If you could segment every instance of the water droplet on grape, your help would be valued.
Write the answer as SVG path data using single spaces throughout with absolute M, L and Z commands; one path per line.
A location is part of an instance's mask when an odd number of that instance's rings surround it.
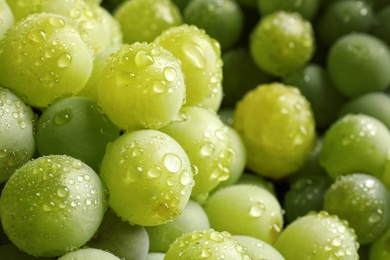
M 135 59 L 135 63 L 138 68 L 146 67 L 152 65 L 154 62 L 154 60 L 150 54 L 149 54 L 145 51 L 140 51 L 136 54 Z
M 68 53 L 62 53 L 59 57 L 57 61 L 57 63 L 58 67 L 62 68 L 66 68 L 66 67 L 70 66 L 70 65 L 72 61 L 72 56 Z
M 215 148 L 214 144 L 210 143 L 211 142 L 207 142 L 205 143 L 201 146 L 200 151 L 201 155 L 206 156 L 210 156 L 214 153 L 215 149 Z
M 167 88 L 167 86 L 165 82 L 166 81 L 161 81 L 157 80 L 154 82 L 153 89 L 156 93 L 162 93 L 166 92 Z
M 79 160 L 74 160 L 71 165 L 72 165 L 72 167 L 78 170 L 82 169 L 83 163 Z
M 192 179 L 193 179 L 191 175 L 187 170 L 183 170 L 180 175 L 180 183 L 184 186 L 186 186 L 191 183 Z
M 212 254 L 212 251 L 211 250 L 206 248 L 207 249 L 203 249 L 200 254 L 200 256 L 199 254 L 200 258 L 210 258 Z
M 53 16 L 54 17 L 50 17 L 49 22 L 52 25 L 58 28 L 61 28 L 65 26 L 65 22 L 62 18 Z
M 161 176 L 162 171 L 160 167 L 156 166 L 153 166 L 149 168 L 147 172 L 147 177 L 152 178 L 157 178 Z
M 162 157 L 163 163 L 167 170 L 173 173 L 177 173 L 181 168 L 182 166 L 182 162 L 180 158 L 175 154 L 171 153 L 167 153 Z
M 163 71 L 164 76 L 166 80 L 170 82 L 175 81 L 177 77 L 177 73 L 175 69 L 174 68 L 170 66 L 166 66 Z
M 32 41 L 36 43 L 42 43 L 46 41 L 46 34 L 43 30 L 39 29 L 35 29 L 28 34 L 28 38 Z
M 188 42 L 184 44 L 183 45 L 182 49 L 184 53 L 192 62 L 195 66 L 196 68 L 203 69 L 206 67 L 206 60 L 205 55 L 201 47 L 195 43 L 193 42 Z
M 222 234 L 218 232 L 215 231 L 210 234 L 210 239 L 216 242 L 220 242 L 224 241 L 224 238 Z
M 43 208 L 43 210 L 48 212 L 53 210 L 54 208 L 54 203 L 52 202 L 48 202 L 50 203 L 44 203 Z
M 69 194 L 69 189 L 65 186 L 60 186 L 57 190 L 57 195 L 62 198 L 66 198 Z
M 261 217 L 265 210 L 265 207 L 263 203 L 258 202 L 253 205 L 252 206 L 249 211 L 250 216 L 257 218 L 257 217 Z
M 379 222 L 382 218 L 382 213 L 381 211 L 377 211 L 372 213 L 371 213 L 369 217 L 368 221 L 373 224 L 374 223 L 375 223 Z

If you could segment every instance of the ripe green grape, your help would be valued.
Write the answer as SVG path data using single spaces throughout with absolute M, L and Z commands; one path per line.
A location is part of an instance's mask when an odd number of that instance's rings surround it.
M 257 0 L 257 6 L 260 14 L 264 16 L 280 10 L 291 12 L 296 12 L 300 14 L 304 19 L 311 20 L 315 17 L 320 7 L 321 1 L 319 0 L 272 0 L 274 1 L 266 0 Z
M 246 248 L 248 256 L 252 259 L 257 259 L 259 260 L 264 259 L 281 260 L 285 260 L 285 258 L 272 246 L 259 239 L 249 236 L 236 235 L 232 237 L 234 238 L 233 239 L 237 240 L 240 244 Z
M 258 186 L 267 190 L 271 193 L 276 196 L 275 186 L 273 182 L 256 174 L 254 174 L 250 172 L 245 171 L 237 181 L 235 184 L 237 185 L 240 184 L 247 184 L 254 185 Z
M 192 191 L 192 198 L 207 197 L 207 194 L 217 186 L 222 181 L 228 179 L 230 174 L 229 167 L 235 153 L 231 144 L 230 137 L 227 133 L 227 128 L 214 111 L 205 108 L 194 106 L 184 106 L 180 111 L 177 117 L 167 125 L 160 130 L 172 137 L 183 147 L 195 169 L 195 176 L 194 174 L 195 185 Z
M 357 251 L 359 246 L 354 230 L 348 226 L 348 223 L 335 215 L 330 214 L 325 211 L 313 212 L 296 220 L 288 225 L 280 235 L 274 246 L 286 259 L 307 259 L 316 260 L 333 259 L 354 260 L 358 259 L 358 255 Z
M 0 3 L 0 15 L 1 19 L 0 30 L 0 39 L 1 39 L 8 29 L 13 25 L 15 21 L 14 16 L 6 0 L 1 0 Z
M 302 18 L 299 14 L 283 11 L 277 11 L 261 18 L 251 32 L 249 42 L 250 52 L 254 61 L 260 68 L 269 73 L 276 76 L 283 76 L 305 65 L 312 57 L 314 50 L 314 41 L 313 30 L 310 22 Z
M 364 95 L 351 99 L 342 106 L 339 112 L 339 114 L 341 117 L 347 114 L 352 113 L 357 114 L 362 113 L 373 117 L 379 120 L 383 123 L 390 129 L 390 118 L 388 115 L 388 111 L 390 111 L 390 97 L 388 93 L 382 92 L 371 92 L 373 93 L 368 93 Z
M 36 149 L 35 137 L 36 117 L 31 108 L 27 105 L 17 96 L 13 92 L 6 88 L 0 87 L 0 136 L 1 140 L 0 147 L 0 183 L 6 182 L 16 169 L 17 169 L 33 157 Z
M 247 167 L 258 174 L 264 176 L 274 179 L 280 179 L 289 175 L 298 169 L 304 162 L 306 157 L 314 147 L 316 140 L 315 124 L 312 111 L 309 103 L 296 87 L 289 87 L 280 83 L 273 83 L 260 85 L 252 91 L 248 92 L 238 104 L 235 111 L 233 125 L 241 137 L 246 147 L 247 155 Z
M 220 189 L 210 195 L 204 206 L 207 215 L 209 219 L 211 228 L 220 231 L 227 231 L 234 235 L 243 235 L 255 237 L 271 245 L 276 241 L 283 227 L 283 216 L 282 209 L 276 197 L 267 190 L 258 186 L 245 184 L 236 184 Z
M 319 159 L 321 164 L 326 170 L 329 175 L 332 179 L 336 179 L 337 176 L 360 172 L 369 174 L 381 179 L 385 169 L 385 165 L 388 160 L 388 153 L 390 146 L 390 133 L 388 128 L 379 120 L 370 116 L 362 114 L 349 114 L 344 116 L 331 125 L 325 133 L 323 140 L 323 144 Z
M 155 39 L 155 43 L 165 48 L 181 61 L 181 67 L 185 76 L 186 94 L 186 105 L 191 106 L 196 105 L 200 105 L 204 107 L 213 109 L 214 111 L 218 110 L 222 101 L 222 62 L 220 45 L 216 40 L 212 38 L 203 30 L 193 25 L 182 24 L 184 25 L 171 27 L 165 31 Z
M 131 1 L 124 1 L 115 9 L 114 16 L 118 22 L 119 21 L 123 36 L 123 42 L 129 44 L 136 42 L 151 42 L 160 34 L 165 30 L 173 26 L 177 26 L 182 24 L 182 16 L 178 8 L 169 0 L 133 0 Z
M 7 182 L 2 192 L 0 214 L 5 233 L 14 244 L 23 251 L 34 256 L 50 257 L 59 256 L 84 245 L 93 235 L 97 231 L 107 207 L 107 192 L 99 177 L 90 167 L 78 160 L 65 155 L 52 155 L 37 158 L 28 162 L 16 171 Z
M 310 103 L 313 111 L 317 129 L 325 129 L 337 119 L 338 113 L 341 106 L 345 103 L 346 99 L 337 89 L 334 85 L 326 69 L 320 65 L 314 64 L 309 64 L 303 68 L 293 72 L 282 79 L 284 83 L 291 86 L 297 87 Z
M 97 260 L 95 259 L 104 260 L 119 260 L 121 259 L 117 257 L 111 253 L 108 252 L 100 249 L 90 248 L 82 248 L 66 254 L 58 258 L 58 260 Z
M 150 245 L 149 252 L 166 252 L 168 249 L 170 244 L 172 243 L 179 237 L 186 233 L 205 230 L 210 228 L 209 220 L 204 210 L 200 204 L 190 199 L 187 204 L 183 210 L 180 216 L 176 217 L 173 221 L 160 225 L 156 226 L 146 227 L 149 237 Z
M 113 254 L 122 259 L 145 259 L 149 248 L 149 237 L 145 227 L 137 225 L 132 225 L 118 216 L 109 208 L 105 213 L 103 220 L 98 230 L 91 239 L 87 242 L 86 246 L 93 248 L 104 250 Z
M 81 97 L 70 97 L 58 101 L 49 106 L 41 115 L 38 121 L 36 135 L 37 148 L 40 155 L 59 154 L 66 154 L 85 162 L 97 172 L 99 172 L 99 167 L 108 143 L 114 141 L 120 134 L 120 130 L 103 114 L 100 111 L 96 101 Z
M 184 81 L 184 76 L 181 69 L 179 60 L 168 51 L 162 47 L 153 43 L 138 43 L 130 44 L 125 44 L 114 54 L 110 56 L 102 71 L 102 76 L 99 81 L 98 90 L 98 99 L 103 112 L 109 117 L 112 122 L 122 129 L 131 131 L 148 128 L 154 129 L 158 129 L 170 122 L 178 112 L 182 106 L 186 95 L 186 87 Z
M 327 65 L 330 76 L 338 90 L 348 97 L 356 97 L 371 92 L 382 91 L 388 88 L 390 83 L 390 75 L 387 68 L 390 68 L 390 51 L 389 47 L 379 39 L 371 35 L 363 33 L 351 33 L 342 37 L 334 43 L 329 51 L 327 59 Z
M 107 186 L 110 193 L 109 205 L 118 215 L 133 224 L 145 226 L 151 226 L 163 224 L 168 222 L 179 216 L 189 199 L 193 185 L 193 179 L 190 161 L 186 153 L 180 145 L 171 137 L 157 130 L 148 129 L 128 132 L 118 138 L 108 146 L 102 161 L 101 166 L 100 176 Z
M 200 259 L 204 258 L 215 259 L 244 260 L 250 260 L 251 258 L 246 254 L 246 250 L 226 231 L 221 232 L 210 229 L 197 231 L 187 233 L 176 239 L 170 246 L 163 260 L 192 259 Z
M 349 223 L 349 226 L 355 230 L 359 244 L 368 244 L 376 240 L 386 229 L 390 222 L 390 197 L 388 191 L 382 182 L 377 178 L 366 174 L 356 173 L 343 176 L 335 180 L 326 193 L 324 199 L 324 209 L 331 214 L 335 214 Z
M 317 24 L 316 25 L 316 30 L 319 40 L 323 42 L 326 46 L 331 46 L 336 40 L 345 35 L 352 32 L 368 32 L 374 19 L 374 13 L 368 2 L 363 1 L 351 0 L 342 0 L 326 6 L 324 12 L 319 15 Z
M 16 93 L 29 105 L 42 108 L 46 107 L 55 100 L 62 97 L 76 94 L 83 88 L 91 74 L 93 63 L 93 53 L 81 36 L 78 29 L 78 25 L 71 19 L 60 15 L 45 13 L 35 13 L 16 23 L 8 30 L 0 43 L 0 83 L 5 86 L 11 89 Z
M 191 0 L 186 6 L 183 13 L 184 22 L 188 24 L 193 24 L 200 28 L 204 29 L 207 33 L 209 35 L 220 43 L 222 50 L 225 50 L 235 45 L 238 41 L 243 30 L 244 22 L 243 12 L 235 0 Z

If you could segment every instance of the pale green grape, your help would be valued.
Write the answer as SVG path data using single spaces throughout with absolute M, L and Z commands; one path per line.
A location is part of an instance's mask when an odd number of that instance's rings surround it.
M 175 139 L 183 147 L 195 169 L 195 185 L 192 191 L 192 197 L 198 199 L 204 197 L 222 181 L 228 179 L 230 174 L 229 170 L 230 164 L 236 152 L 231 144 L 230 137 L 227 133 L 227 127 L 219 118 L 215 112 L 209 109 L 195 106 L 184 106 L 180 111 L 178 116 L 172 121 L 164 127 L 161 130 Z
M 100 79 L 98 87 L 98 99 L 103 111 L 110 119 L 115 124 L 122 129 L 129 130 L 135 130 L 147 128 L 158 129 L 169 123 L 182 107 L 186 93 L 186 87 L 184 83 L 184 77 L 181 69 L 179 60 L 168 51 L 162 47 L 153 43 L 137 43 L 131 45 L 125 44 L 114 54 L 109 58 L 101 73 L 103 75 Z
M 115 9 L 114 16 L 119 23 L 120 23 L 123 36 L 124 43 L 131 44 L 135 42 L 151 42 L 165 30 L 173 26 L 177 26 L 182 24 L 182 16 L 178 8 L 169 0 L 134 0 L 130 1 L 124 1 Z
M 165 254 L 166 253 L 156 252 L 150 252 L 145 259 L 146 260 L 164 260 Z
M 86 246 L 93 248 L 101 249 L 111 253 L 122 259 L 144 259 L 148 253 L 149 247 L 149 237 L 145 227 L 137 225 L 131 225 L 129 222 L 125 221 L 118 216 L 109 208 L 105 213 L 103 220 L 98 230 L 92 238 L 92 239 L 87 242 Z
M 165 31 L 155 39 L 155 43 L 164 47 L 180 60 L 183 73 L 185 74 L 186 94 L 186 105 L 200 105 L 217 111 L 221 105 L 222 99 L 222 61 L 220 44 L 214 39 L 209 36 L 204 30 L 192 25 L 183 24 L 185 25 L 171 27 Z
M 283 231 L 276 242 L 274 246 L 286 259 L 306 259 L 317 260 L 332 259 L 355 260 L 360 259 L 357 252 L 359 245 L 354 230 L 348 226 L 348 223 L 335 215 L 331 215 L 325 211 L 313 212 L 296 220 L 288 225 Z
M 79 249 L 75 251 L 71 252 L 68 253 L 58 258 L 58 260 L 98 260 L 96 259 L 103 260 L 119 260 L 121 259 L 117 257 L 111 253 L 108 252 L 100 249 L 90 248 L 86 248 L 84 249 Z
M 263 84 L 246 94 L 239 102 L 236 108 L 233 119 L 233 126 L 241 137 L 246 147 L 247 155 L 247 167 L 258 174 L 264 176 L 274 179 L 280 179 L 289 175 L 298 169 L 304 162 L 308 155 L 314 147 L 316 142 L 316 137 L 315 124 L 310 104 L 297 88 L 293 87 L 289 87 L 280 83 L 274 83 L 270 84 Z
M 149 252 L 166 252 L 168 249 L 170 244 L 174 242 L 174 240 L 184 234 L 189 232 L 205 230 L 210 228 L 209 220 L 204 210 L 200 204 L 190 199 L 187 204 L 183 210 L 180 216 L 176 217 L 173 221 L 158 226 L 146 227 L 149 236 L 150 244 Z
M 70 96 L 76 94 L 83 88 L 91 74 L 93 63 L 93 53 L 78 31 L 78 25 L 71 19 L 60 15 L 44 13 L 36 13 L 29 16 L 13 25 L 7 32 L 0 43 L 0 83 L 5 86 L 11 89 L 16 93 L 27 103 L 32 106 L 43 108 L 47 106 L 57 99 L 66 96 Z
M 234 235 L 243 235 L 255 237 L 271 245 L 276 241 L 283 227 L 283 216 L 282 209 L 276 197 L 267 190 L 258 186 L 247 184 L 236 184 L 221 189 L 210 195 L 204 206 L 207 215 L 209 219 L 211 228 L 220 231 L 227 231 Z
M 93 235 L 97 230 L 102 220 L 104 212 L 107 207 L 107 192 L 98 175 L 88 166 L 79 160 L 63 155 L 52 155 L 37 158 L 28 162 L 16 171 L 7 182 L 2 192 L 0 214 L 5 233 L 14 244 L 23 251 L 31 255 L 48 257 L 59 256 L 83 246 Z
M 0 15 L 1 19 L 0 28 L 0 39 L 1 39 L 7 30 L 13 25 L 15 21 L 14 16 L 6 0 L 1 0 L 0 3 Z
M 36 149 L 35 136 L 36 117 L 31 108 L 27 105 L 17 96 L 11 91 L 0 86 L 0 140 L 0 183 L 7 181 L 14 171 L 20 167 L 25 163 L 32 158 Z
M 173 242 L 166 253 L 164 260 L 191 259 L 205 259 L 203 258 L 213 259 L 248 260 L 252 259 L 246 254 L 245 248 L 240 245 L 239 242 L 232 238 L 231 234 L 225 231 L 221 232 L 210 229 L 200 231 L 196 231 L 184 234 Z
M 271 259 L 274 260 L 284 260 L 285 258 L 272 246 L 259 239 L 249 236 L 236 235 L 232 238 L 236 240 L 247 249 L 247 253 L 251 258 L 253 260 Z
M 149 130 L 129 131 L 118 138 L 108 146 L 102 161 L 100 176 L 107 186 L 110 192 L 109 205 L 117 214 L 131 223 L 144 226 L 151 226 L 163 224 L 168 222 L 179 216 L 189 199 L 193 185 L 193 179 L 190 161 L 186 153 L 180 145 L 171 137 L 157 130 Z
M 260 20 L 252 31 L 250 35 L 249 45 L 251 54 L 254 61 L 260 68 L 269 73 L 276 76 L 283 76 L 305 65 L 312 57 L 314 50 L 314 33 L 310 22 L 302 18 L 299 14 L 283 11 L 276 11 L 276 12 L 266 15 Z

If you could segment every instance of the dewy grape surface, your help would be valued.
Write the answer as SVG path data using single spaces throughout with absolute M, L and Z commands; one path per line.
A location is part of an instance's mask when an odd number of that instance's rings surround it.
M 0 259 L 115 260 L 264 260 L 375 260 L 390 259 L 390 0 L 0 0 Z

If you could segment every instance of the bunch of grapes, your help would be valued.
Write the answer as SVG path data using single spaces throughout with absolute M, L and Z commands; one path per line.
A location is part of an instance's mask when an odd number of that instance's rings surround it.
M 289 260 L 305 259 L 376 260 L 389 258 L 390 220 L 390 0 L 81 0 L 0 0 L 0 222 L 0 259 L 53 259 L 150 260 L 211 259 L 254 260 L 258 259 Z

